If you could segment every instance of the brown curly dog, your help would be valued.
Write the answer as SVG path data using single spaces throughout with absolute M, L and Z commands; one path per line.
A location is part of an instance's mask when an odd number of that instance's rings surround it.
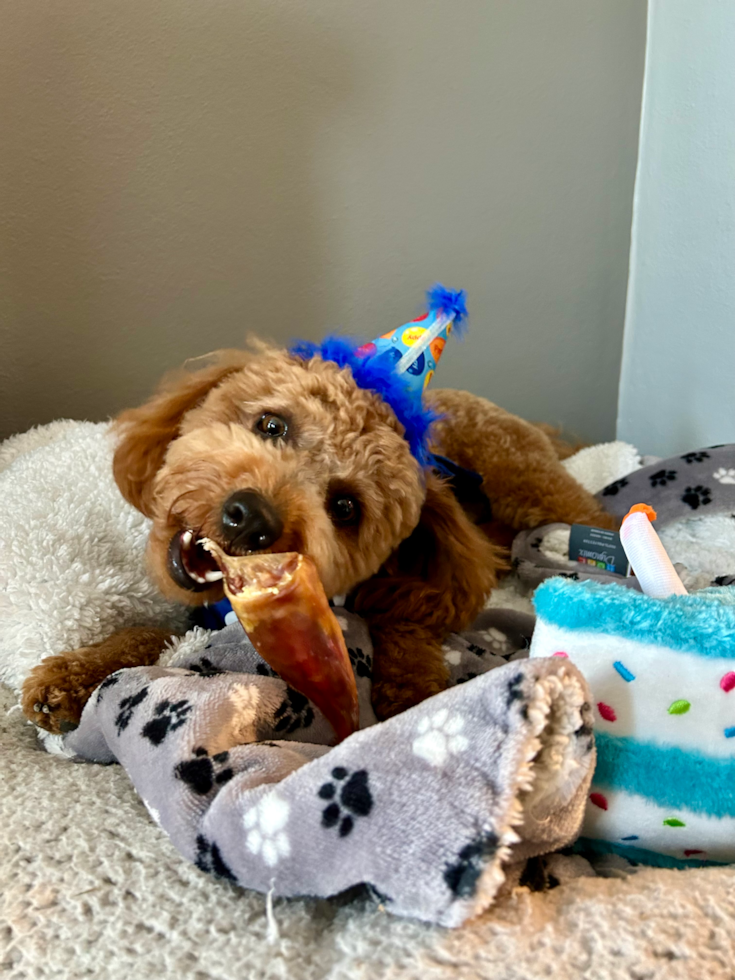
M 613 521 L 560 464 L 558 448 L 546 432 L 467 392 L 437 389 L 426 400 L 441 416 L 432 433 L 432 450 L 481 475 L 492 510 L 492 524 L 475 525 L 444 480 L 415 460 L 394 411 L 375 392 L 358 387 L 349 370 L 317 356 L 306 361 L 281 349 L 259 346 L 254 352 L 224 351 L 206 368 L 169 379 L 145 406 L 124 412 L 116 422 L 119 440 L 114 460 L 114 476 L 124 497 L 152 520 L 148 553 L 151 573 L 165 596 L 193 605 L 219 600 L 223 595 L 218 569 L 196 540 L 206 534 L 232 555 L 260 551 L 299 551 L 313 558 L 328 596 L 347 594 L 349 607 L 367 619 L 374 644 L 374 701 L 378 716 L 386 718 L 444 689 L 448 677 L 441 646 L 447 634 L 467 627 L 480 610 L 508 554 L 502 547 L 516 531 L 555 521 L 613 527 Z M 23 711 L 36 723 L 56 733 L 74 727 L 91 692 L 108 674 L 122 667 L 155 663 L 169 636 L 165 630 L 127 629 L 96 645 L 46 659 L 30 675 L 23 690 Z

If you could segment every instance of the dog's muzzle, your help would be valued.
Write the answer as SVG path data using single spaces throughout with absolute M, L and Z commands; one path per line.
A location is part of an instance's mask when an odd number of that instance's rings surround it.
M 217 564 L 199 543 L 198 537 L 193 530 L 188 529 L 177 532 L 170 541 L 167 558 L 167 567 L 169 575 L 176 585 L 188 591 L 201 592 L 211 589 L 222 579 L 222 574 Z
M 263 551 L 271 547 L 281 537 L 284 527 L 283 522 L 273 506 L 257 491 L 251 489 L 237 490 L 227 498 L 222 507 L 221 532 L 226 552 L 240 554 Z
M 266 551 L 276 543 L 283 533 L 283 522 L 273 506 L 257 491 L 250 489 L 236 490 L 225 501 L 221 509 L 219 537 L 222 548 L 230 555 L 244 555 Z M 191 592 L 203 592 L 211 589 L 222 580 L 222 572 L 212 557 L 200 544 L 200 532 L 190 529 L 186 529 L 176 533 L 171 539 L 168 550 L 167 563 L 168 573 L 177 586 Z

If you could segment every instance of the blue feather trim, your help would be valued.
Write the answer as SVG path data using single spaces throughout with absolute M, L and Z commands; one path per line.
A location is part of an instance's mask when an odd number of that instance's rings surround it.
M 466 303 L 466 294 L 464 290 L 455 291 L 448 289 L 438 282 L 426 293 L 429 312 L 436 312 L 440 310 L 453 318 L 456 335 L 461 336 L 468 314 Z
M 358 387 L 375 392 L 390 406 L 403 427 L 412 454 L 423 467 L 430 462 L 428 446 L 431 425 L 440 417 L 425 406 L 405 386 L 402 378 L 394 373 L 394 360 L 384 355 L 368 356 L 358 353 L 362 342 L 338 336 L 328 336 L 319 344 L 306 341 L 296 341 L 288 348 L 291 354 L 303 360 L 308 360 L 316 356 L 333 362 L 343 369 L 349 368 Z
M 421 396 L 407 388 L 404 379 L 394 373 L 395 360 L 384 353 L 370 354 L 361 351 L 361 341 L 333 335 L 327 337 L 319 344 L 306 341 L 294 341 L 288 351 L 305 361 L 317 356 L 335 363 L 341 368 L 349 368 L 356 383 L 361 388 L 374 391 L 391 407 L 403 428 L 412 453 L 423 467 L 431 464 L 428 446 L 431 425 L 440 417 L 424 406 Z M 437 282 L 426 294 L 428 313 L 436 313 L 440 310 L 454 321 L 455 334 L 460 336 L 468 316 L 465 290 L 452 291 Z

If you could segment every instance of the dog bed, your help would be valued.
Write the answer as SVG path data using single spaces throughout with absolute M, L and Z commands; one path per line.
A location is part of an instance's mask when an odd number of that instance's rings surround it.
M 470 976 L 527 977 L 573 974 L 594 967 L 594 976 L 686 976 L 695 958 L 700 976 L 729 976 L 733 950 L 726 922 L 735 909 L 730 868 L 687 871 L 644 870 L 629 878 L 627 868 L 598 864 L 599 878 L 582 859 L 555 857 L 549 880 L 564 885 L 542 894 L 516 888 L 495 908 L 456 933 L 389 916 L 373 898 L 345 896 L 337 900 L 276 901 L 270 917 L 263 897 L 208 878 L 181 860 L 147 814 L 120 767 L 78 766 L 36 750 L 32 728 L 13 710 L 2 725 L 4 782 L 0 811 L 10 844 L 3 856 L 4 966 L 13 977 L 121 976 L 170 973 L 182 976 L 229 976 L 238 971 L 253 977 Z M 36 568 L 23 551 L 3 549 L 0 568 L 3 659 L 6 679 L 16 686 L 30 665 L 51 651 L 97 639 L 110 628 L 101 618 L 80 621 L 64 593 L 66 584 L 44 569 L 48 600 L 32 607 L 27 588 L 15 591 L 8 603 L 7 582 L 31 582 Z M 8 505 L 2 527 L 4 544 L 20 521 L 42 537 L 50 506 L 58 505 L 71 443 L 81 438 L 81 451 L 104 466 L 105 428 L 68 423 L 50 431 L 37 430 L 0 449 L 6 468 L 2 489 Z M 20 484 L 20 473 L 49 487 L 47 496 L 26 501 L 9 491 Z M 527 603 L 509 583 L 492 597 L 491 605 L 527 612 Z M 145 521 L 136 540 L 120 532 L 126 555 L 142 547 Z M 32 620 L 39 609 L 49 613 L 40 631 Z M 125 521 L 139 518 L 118 500 Z M 76 533 L 83 536 L 90 529 L 77 521 Z M 170 608 L 150 615 L 176 615 Z M 51 456 L 43 452 L 59 440 Z

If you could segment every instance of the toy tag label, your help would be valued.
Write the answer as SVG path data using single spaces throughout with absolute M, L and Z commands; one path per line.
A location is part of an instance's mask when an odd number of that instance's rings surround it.
M 629 574 L 629 563 L 627 558 L 618 533 L 604 529 L 576 524 L 571 527 L 569 546 L 569 559 L 614 574 L 625 576 Z

